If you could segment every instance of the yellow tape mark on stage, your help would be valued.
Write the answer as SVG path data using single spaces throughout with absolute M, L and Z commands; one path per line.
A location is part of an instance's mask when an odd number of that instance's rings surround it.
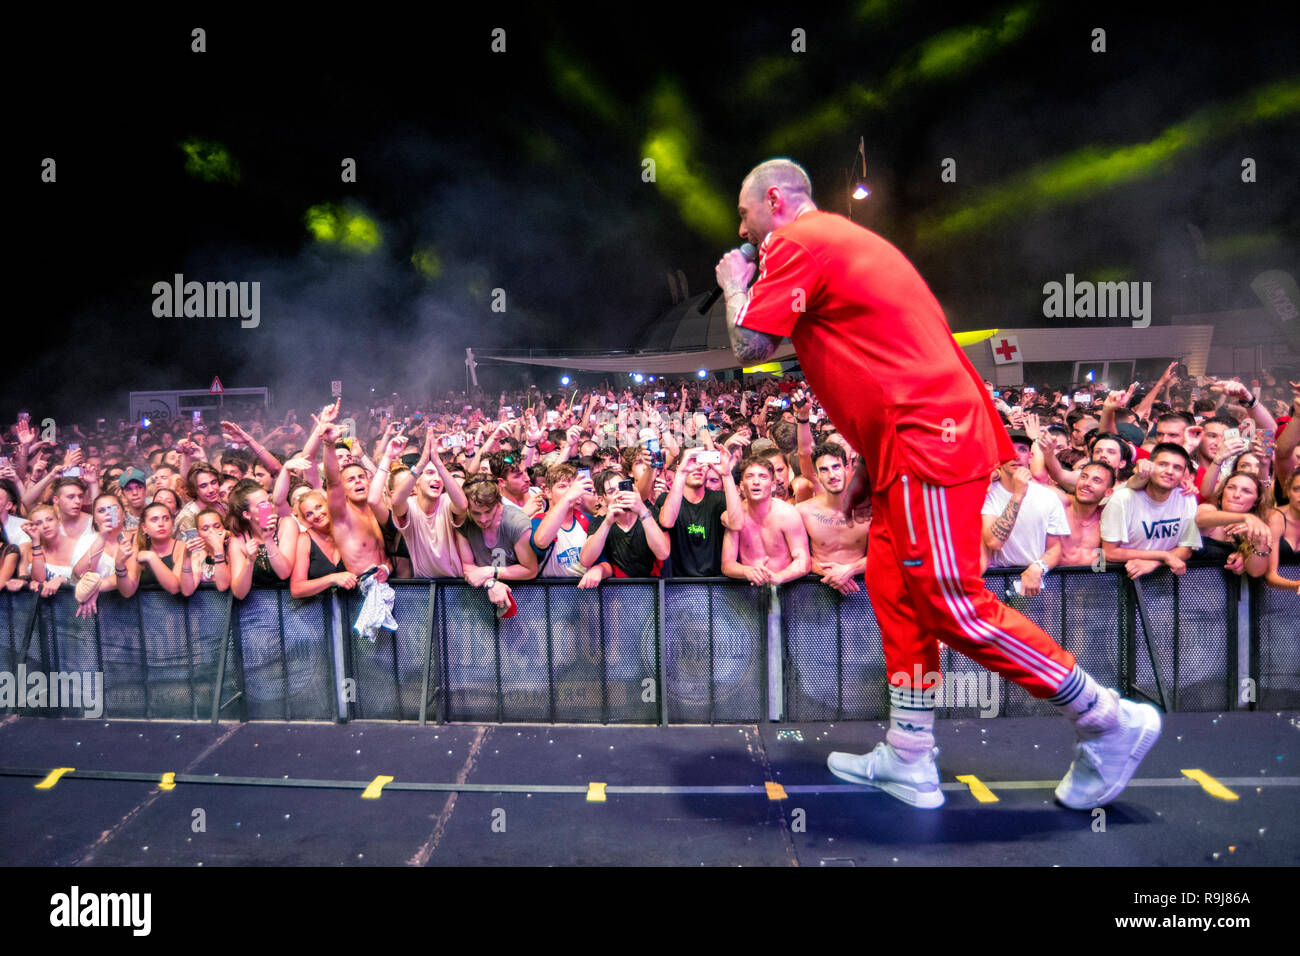
M 767 780 L 765 787 L 769 800 L 773 801 L 786 800 L 788 796 L 782 785 Z
M 606 802 L 606 788 L 607 784 L 604 782 L 589 782 L 589 787 L 586 796 L 587 802 Z
M 958 775 L 956 780 L 967 785 L 975 798 L 981 803 L 999 802 L 999 798 L 981 781 L 975 775 Z
M 362 794 L 362 799 L 376 799 L 380 797 L 383 787 L 395 779 L 393 776 L 388 776 L 380 775 L 375 778 L 365 789 Z
M 175 772 L 167 772 L 162 775 L 159 788 L 164 791 L 170 791 L 174 789 L 176 785 L 174 780 L 175 776 Z
M 1206 792 L 1215 797 L 1227 801 L 1234 801 L 1239 799 L 1238 795 L 1201 769 L 1184 769 L 1179 771 L 1185 776 L 1199 783 Z
M 73 772 L 75 768 L 67 767 L 63 767 L 52 770 L 40 783 L 35 785 L 35 789 L 47 790 L 52 789 L 61 777 L 67 773 Z

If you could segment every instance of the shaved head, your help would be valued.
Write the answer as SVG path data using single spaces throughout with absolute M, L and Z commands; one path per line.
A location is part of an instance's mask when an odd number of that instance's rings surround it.
M 760 196 L 773 186 L 779 187 L 786 196 L 791 199 L 798 197 L 811 200 L 812 196 L 812 187 L 810 178 L 803 168 L 789 159 L 779 158 L 764 162 L 757 166 L 746 176 L 741 188 L 742 196 L 756 190 Z
M 810 179 L 803 168 L 789 159 L 779 158 L 766 161 L 752 169 L 742 184 L 738 205 L 740 220 L 739 236 L 759 248 L 772 230 L 788 224 L 804 212 L 816 209 L 811 197 L 812 190 Z

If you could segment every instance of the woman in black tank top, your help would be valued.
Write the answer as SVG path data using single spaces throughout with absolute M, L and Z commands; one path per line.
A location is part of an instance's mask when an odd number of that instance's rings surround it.
M 1266 490 L 1258 477 L 1247 472 L 1237 472 L 1229 478 L 1213 502 L 1200 505 L 1197 510 L 1197 524 L 1203 538 L 1203 546 L 1197 556 L 1223 560 L 1224 568 L 1237 574 L 1247 573 L 1254 577 L 1262 576 L 1267 572 L 1269 552 L 1272 546 L 1266 515 Z M 1229 524 L 1219 518 L 1224 513 L 1241 515 L 1240 521 Z
M 298 504 L 299 514 L 308 531 L 298 537 L 297 554 L 290 580 L 290 593 L 296 598 L 308 598 L 332 587 L 355 588 L 357 581 L 356 576 L 347 570 L 332 536 L 332 529 L 326 496 L 316 489 L 303 495 Z
M 1273 549 L 1268 558 L 1268 569 L 1265 575 L 1265 582 L 1272 587 L 1300 594 L 1300 569 L 1294 562 L 1300 547 L 1300 468 L 1291 477 L 1287 485 L 1289 499 L 1287 504 L 1274 510 L 1270 516 L 1270 529 L 1273 534 Z M 1289 562 L 1285 566 L 1280 562 Z M 1292 576 L 1287 578 L 1284 573 Z
M 173 519 L 169 508 L 160 503 L 146 505 L 135 535 L 135 554 L 126 560 L 127 574 L 119 588 L 123 597 L 131 597 L 141 587 L 160 587 L 172 594 L 180 594 L 180 576 L 173 570 L 175 565 L 175 549 L 182 546 L 172 539 Z

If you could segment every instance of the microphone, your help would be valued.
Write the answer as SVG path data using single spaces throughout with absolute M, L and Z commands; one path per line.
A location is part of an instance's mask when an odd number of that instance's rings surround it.
M 700 314 L 706 314 L 722 294 L 721 285 L 715 285 L 713 289 L 697 309 Z M 755 246 L 748 242 L 744 242 L 739 248 L 747 260 L 753 262 L 757 260 L 758 252 Z

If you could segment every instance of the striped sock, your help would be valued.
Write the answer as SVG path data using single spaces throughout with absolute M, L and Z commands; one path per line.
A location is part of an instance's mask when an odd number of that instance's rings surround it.
M 889 723 L 886 740 L 905 761 L 912 762 L 928 755 L 935 745 L 933 732 L 935 713 L 935 688 L 924 690 L 893 686 L 891 690 L 891 703 Z
M 1073 670 L 1057 692 L 1047 700 L 1061 709 L 1064 716 L 1075 723 L 1077 732 L 1081 738 L 1095 737 L 1114 726 L 1118 715 L 1118 694 L 1100 685 L 1076 664 Z

